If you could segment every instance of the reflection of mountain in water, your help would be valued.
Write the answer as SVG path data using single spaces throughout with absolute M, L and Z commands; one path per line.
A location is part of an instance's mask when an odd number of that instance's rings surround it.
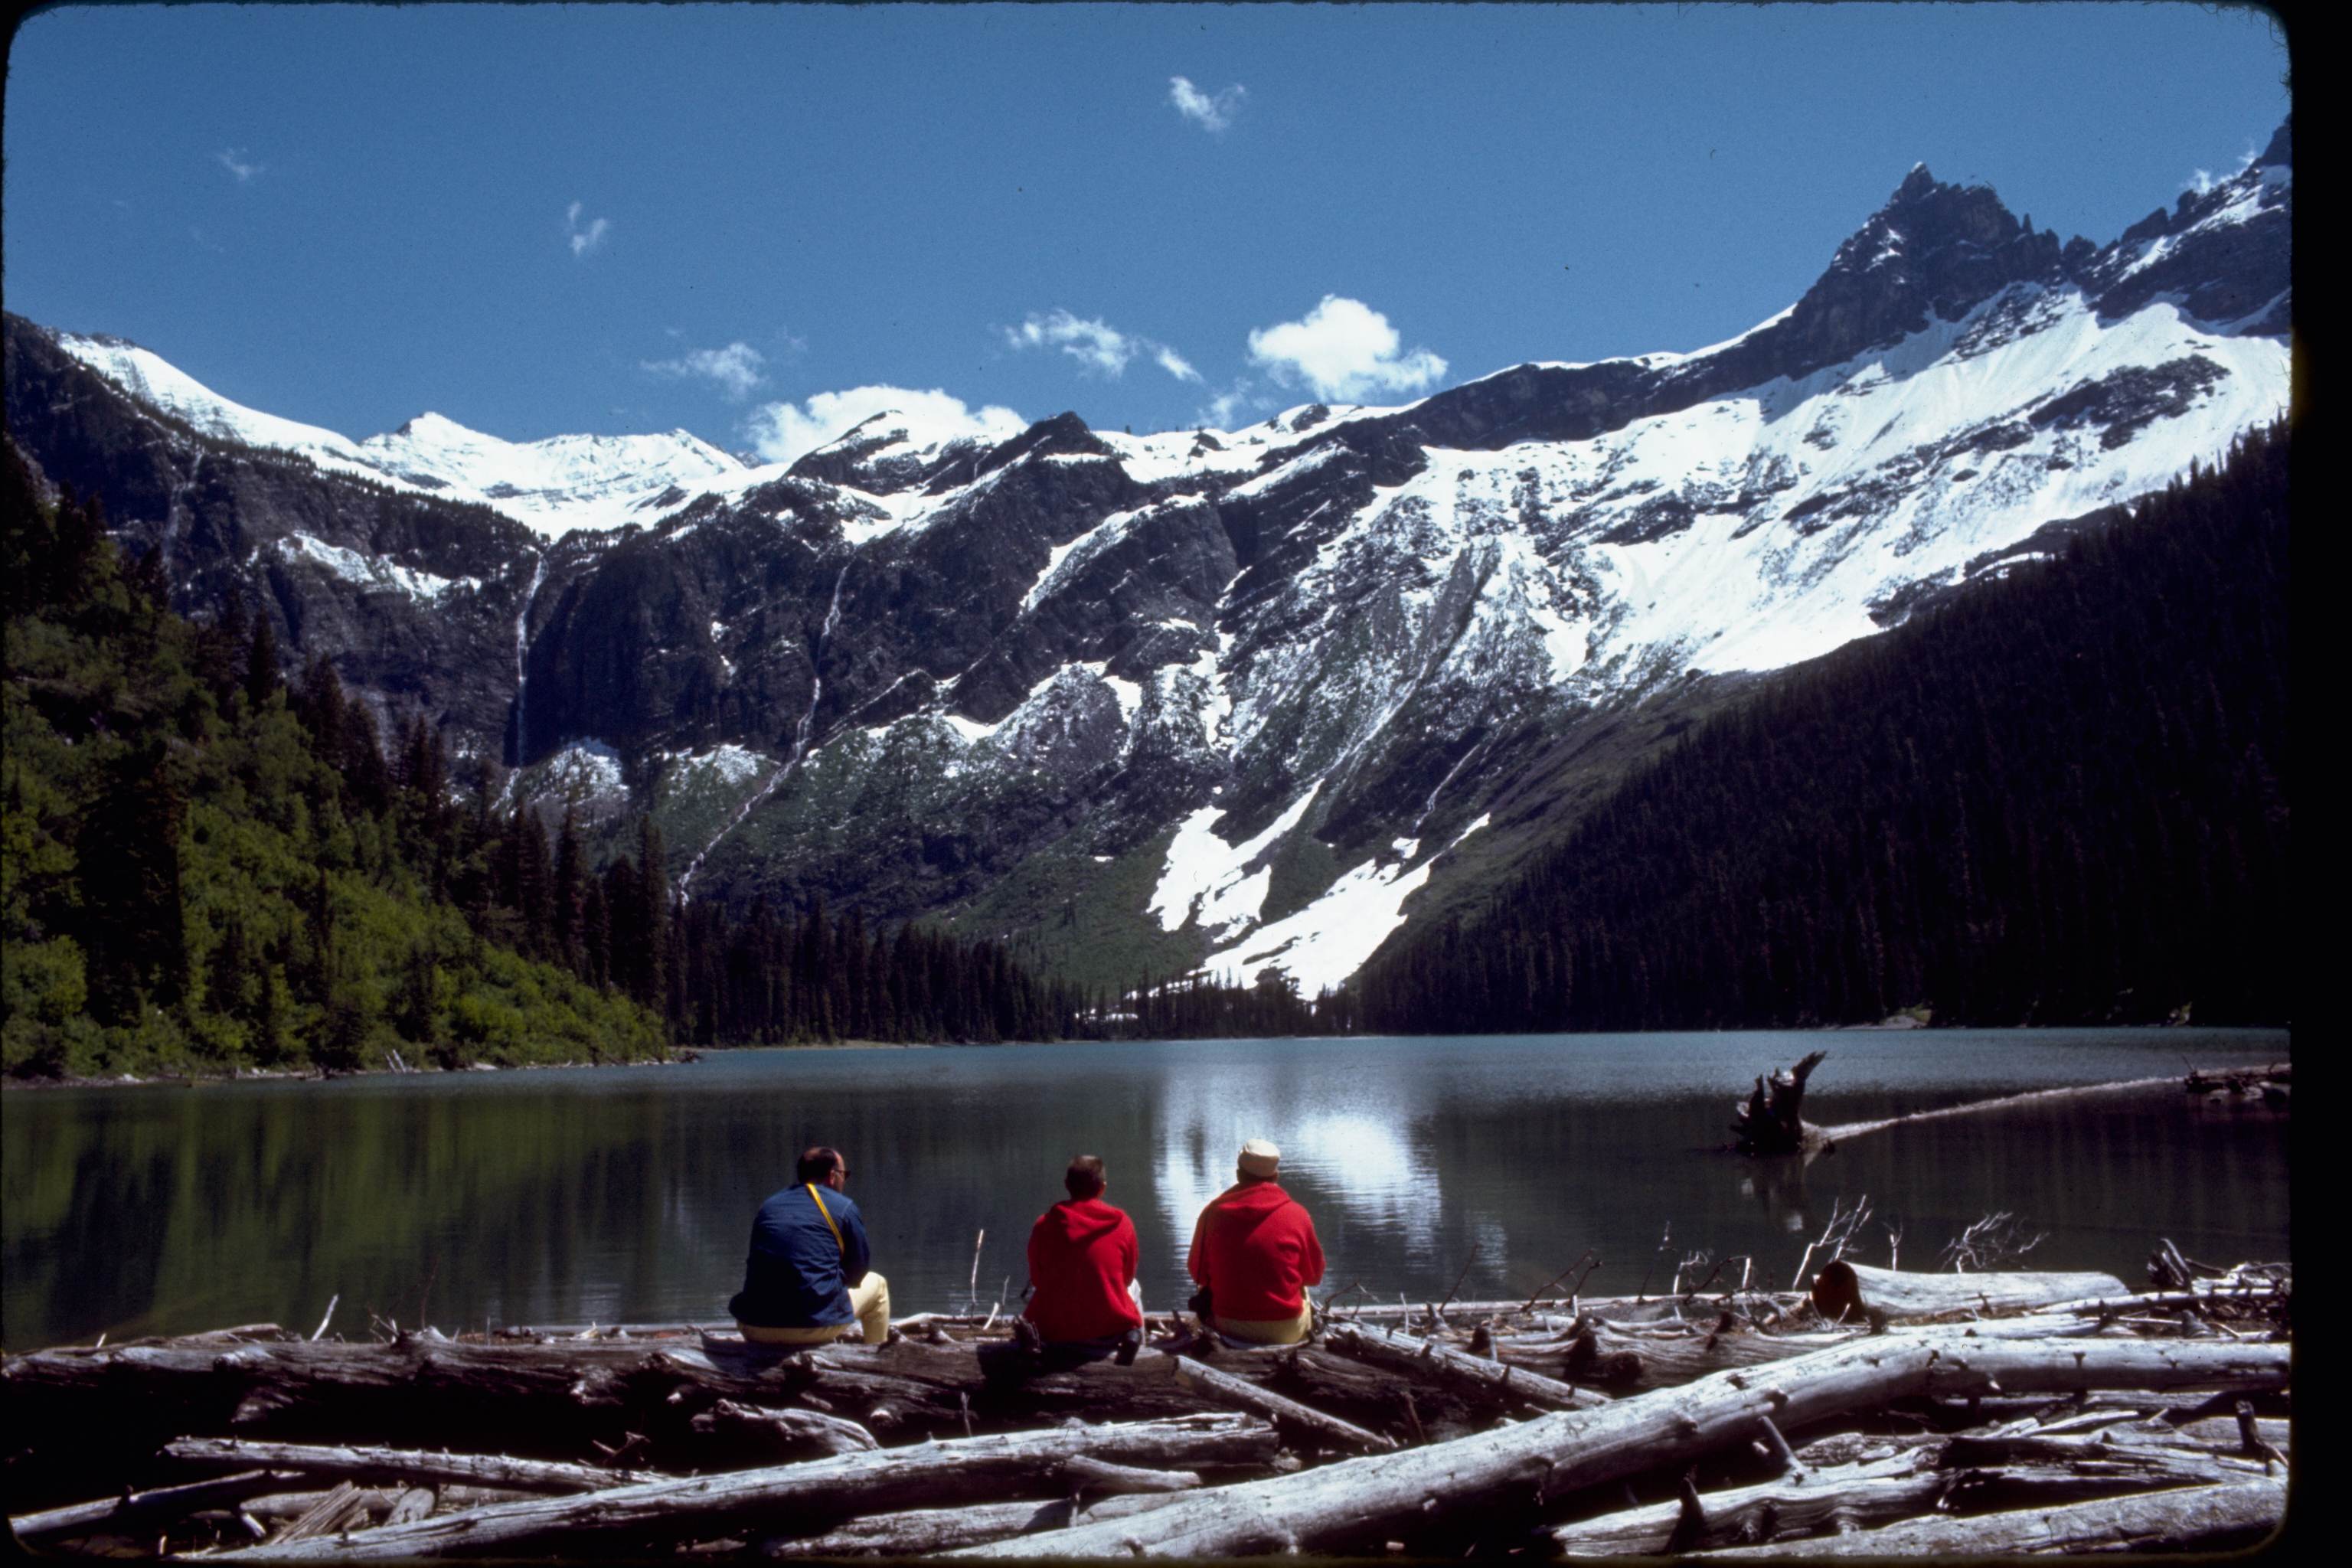
M 1345 1092 L 1345 1104 L 1333 1105 L 1328 1079 L 1306 1095 L 1294 1069 L 1271 1063 L 1264 1067 L 1230 1068 L 1213 1082 L 1195 1075 L 1170 1075 L 1160 1100 L 1157 1193 L 1163 1219 L 1181 1258 L 1201 1208 L 1234 1181 L 1235 1153 L 1247 1137 L 1265 1136 L 1284 1150 L 1283 1185 L 1308 1207 L 1325 1236 L 1341 1225 L 1366 1227 L 1406 1255 L 1419 1258 L 1433 1249 L 1440 1202 L 1439 1174 L 1424 1139 L 1417 1148 L 1412 1132 L 1429 1110 L 1413 1082 L 1357 1080 Z

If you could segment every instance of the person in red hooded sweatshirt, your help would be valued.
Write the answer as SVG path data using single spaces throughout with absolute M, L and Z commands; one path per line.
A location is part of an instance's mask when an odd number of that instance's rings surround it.
M 1071 1160 L 1064 1180 L 1069 1197 L 1045 1212 L 1034 1225 L 1026 1250 L 1033 1291 L 1023 1316 L 1046 1344 L 1082 1345 L 1108 1352 L 1143 1327 L 1137 1277 L 1139 1244 L 1128 1215 L 1101 1200 L 1107 1184 L 1102 1159 L 1084 1154 Z
M 1277 1184 L 1280 1151 L 1267 1140 L 1253 1139 L 1244 1143 L 1237 1160 L 1236 1184 L 1205 1206 L 1198 1220 L 1187 1260 L 1188 1272 L 1202 1289 L 1193 1299 L 1204 1327 L 1234 1341 L 1269 1344 L 1297 1343 L 1306 1339 L 1312 1327 L 1312 1310 L 1305 1297 L 1305 1287 L 1321 1282 L 1326 1263 L 1309 1214 Z

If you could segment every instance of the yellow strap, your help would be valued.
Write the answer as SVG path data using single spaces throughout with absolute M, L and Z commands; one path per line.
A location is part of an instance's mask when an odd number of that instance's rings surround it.
M 845 1258 L 845 1242 L 838 1226 L 822 1199 L 821 1194 L 814 1184 L 809 1184 L 808 1188 L 828 1226 L 835 1237 L 837 1247 Z

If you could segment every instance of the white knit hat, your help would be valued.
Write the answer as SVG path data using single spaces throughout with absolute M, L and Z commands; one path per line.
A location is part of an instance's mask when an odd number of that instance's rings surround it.
M 1243 1144 L 1238 1159 L 1238 1167 L 1244 1173 L 1260 1177 L 1271 1177 L 1276 1174 L 1281 1156 L 1279 1149 L 1270 1142 L 1260 1138 L 1252 1138 Z

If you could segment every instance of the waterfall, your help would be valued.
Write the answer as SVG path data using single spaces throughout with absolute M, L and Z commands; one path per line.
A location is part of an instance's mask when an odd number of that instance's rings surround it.
M 514 633 L 517 687 L 515 700 L 515 734 L 514 755 L 516 772 L 509 780 L 509 791 L 513 789 L 514 782 L 528 761 L 526 719 L 528 628 L 528 617 L 546 574 L 546 555 L 541 552 L 536 554 L 533 577 L 517 615 Z

